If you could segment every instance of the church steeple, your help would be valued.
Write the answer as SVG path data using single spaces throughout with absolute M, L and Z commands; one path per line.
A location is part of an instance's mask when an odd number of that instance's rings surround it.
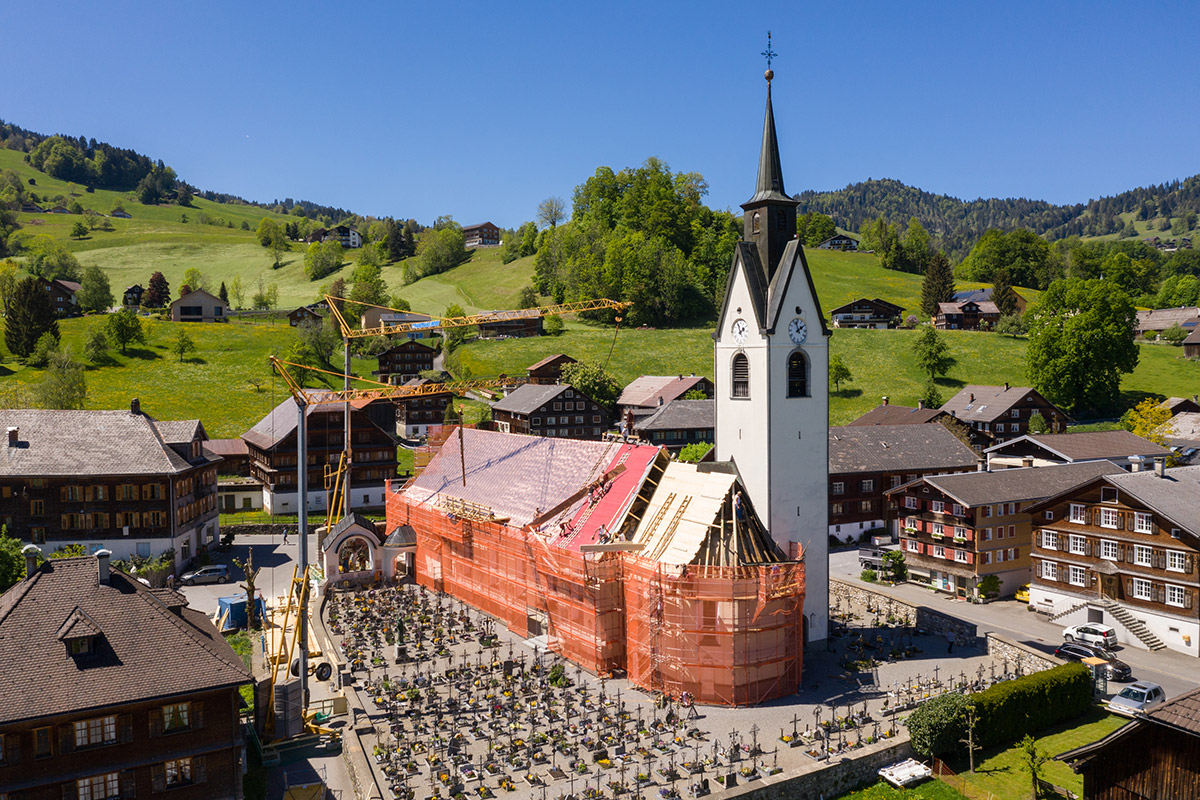
M 771 82 L 775 74 L 769 67 L 765 74 L 768 92 L 755 196 L 741 206 L 744 210 L 744 240 L 755 245 L 768 283 L 774 275 L 787 242 L 796 236 L 796 201 L 791 199 L 785 191 L 771 96 Z

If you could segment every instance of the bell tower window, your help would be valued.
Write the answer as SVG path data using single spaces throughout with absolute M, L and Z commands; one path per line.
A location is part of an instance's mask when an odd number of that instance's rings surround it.
M 749 364 L 747 356 L 743 353 L 738 353 L 733 357 L 732 364 L 732 397 L 737 398 L 749 398 L 750 394 L 749 389 Z
M 809 367 L 808 360 L 803 352 L 796 350 L 789 355 L 787 364 L 788 376 L 788 397 L 809 397 Z
M 760 212 L 755 211 L 752 216 L 752 233 L 756 234 L 760 232 L 761 224 L 761 219 Z

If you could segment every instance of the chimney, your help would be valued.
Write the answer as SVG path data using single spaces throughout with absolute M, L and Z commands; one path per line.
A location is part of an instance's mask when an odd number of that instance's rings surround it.
M 920 399 L 919 401 L 918 399 L 918 409 L 923 410 L 925 407 L 925 403 L 924 399 Z
M 1027 468 L 1033 467 L 1033 462 L 1034 460 L 1032 456 L 1023 456 L 1022 459 L 1022 467 Z
M 1163 478 L 1165 477 L 1165 471 L 1166 459 L 1162 457 L 1158 457 L 1154 459 L 1155 471 L 1158 477 Z
M 1004 386 L 1005 391 L 1008 391 L 1010 388 L 1010 386 L 1008 382 L 1006 382 L 1005 381 Z
M 131 414 L 137 415 L 141 414 L 140 404 L 140 400 L 137 398 L 132 398 L 130 404 L 130 410 Z
M 664 398 L 660 395 L 657 399 L 657 405 L 661 407 L 664 403 Z
M 7 429 L 8 447 L 15 447 L 18 445 L 19 439 L 18 435 L 19 431 L 18 427 L 8 427 Z
M 986 460 L 982 457 L 978 457 L 976 467 L 978 472 L 987 472 Z
M 22 550 L 26 560 L 26 577 L 31 576 L 36 570 L 42 554 L 41 550 L 36 545 L 30 544 L 25 546 Z
M 1139 455 L 1131 455 L 1129 459 L 1131 467 L 1131 472 L 1137 473 L 1143 471 L 1143 465 L 1144 457 Z
M 887 396 L 883 396 L 882 399 L 882 405 L 886 407 L 889 403 L 889 397 Z
M 970 393 L 969 396 L 969 403 L 974 403 L 975 399 L 975 397 L 974 393 Z
M 98 583 L 101 585 L 108 585 L 110 574 L 110 563 L 111 551 L 107 549 L 99 549 L 95 554 L 98 566 Z

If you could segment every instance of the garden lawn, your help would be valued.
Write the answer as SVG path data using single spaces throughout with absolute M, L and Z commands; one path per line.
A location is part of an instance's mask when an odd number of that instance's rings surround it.
M 950 761 L 950 766 L 972 785 L 991 792 L 998 797 L 1022 800 L 1031 796 L 1031 779 L 1023 764 L 1020 748 L 1015 745 L 1004 749 L 989 749 L 977 754 L 976 771 L 974 775 L 967 774 L 968 766 L 965 758 Z M 1077 719 L 1048 729 L 1037 737 L 1038 746 L 1050 757 L 1098 740 L 1130 721 L 1095 706 L 1086 714 Z M 1076 774 L 1063 762 L 1047 760 L 1043 768 L 1042 780 L 1070 790 L 1078 796 L 1083 796 L 1082 776 Z
M 881 780 L 878 784 L 838 797 L 833 800 L 967 800 L 964 796 L 946 784 L 936 780 L 929 780 L 910 788 L 904 789 L 898 789 Z

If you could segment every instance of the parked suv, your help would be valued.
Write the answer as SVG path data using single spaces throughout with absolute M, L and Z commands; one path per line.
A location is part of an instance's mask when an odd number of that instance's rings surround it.
M 223 584 L 227 582 L 229 573 L 227 565 L 209 565 L 183 575 L 180 580 L 186 585 L 192 585 L 204 583 L 216 583 Z
M 1113 652 L 1102 647 L 1090 645 L 1080 642 L 1065 642 L 1056 649 L 1054 656 L 1071 661 L 1081 661 L 1086 658 L 1100 658 L 1107 662 L 1105 669 L 1105 676 L 1108 681 L 1126 681 L 1131 679 L 1132 675 L 1129 665 L 1118 659 Z
M 1086 623 L 1065 628 L 1063 632 L 1063 639 L 1068 642 L 1079 641 L 1108 648 L 1112 647 L 1118 644 L 1116 631 L 1113 627 L 1094 623 Z
M 1127 687 L 1108 701 L 1108 709 L 1113 712 L 1132 717 L 1141 712 L 1145 712 L 1165 702 L 1166 698 L 1164 690 L 1157 684 L 1146 682 L 1136 682 Z

